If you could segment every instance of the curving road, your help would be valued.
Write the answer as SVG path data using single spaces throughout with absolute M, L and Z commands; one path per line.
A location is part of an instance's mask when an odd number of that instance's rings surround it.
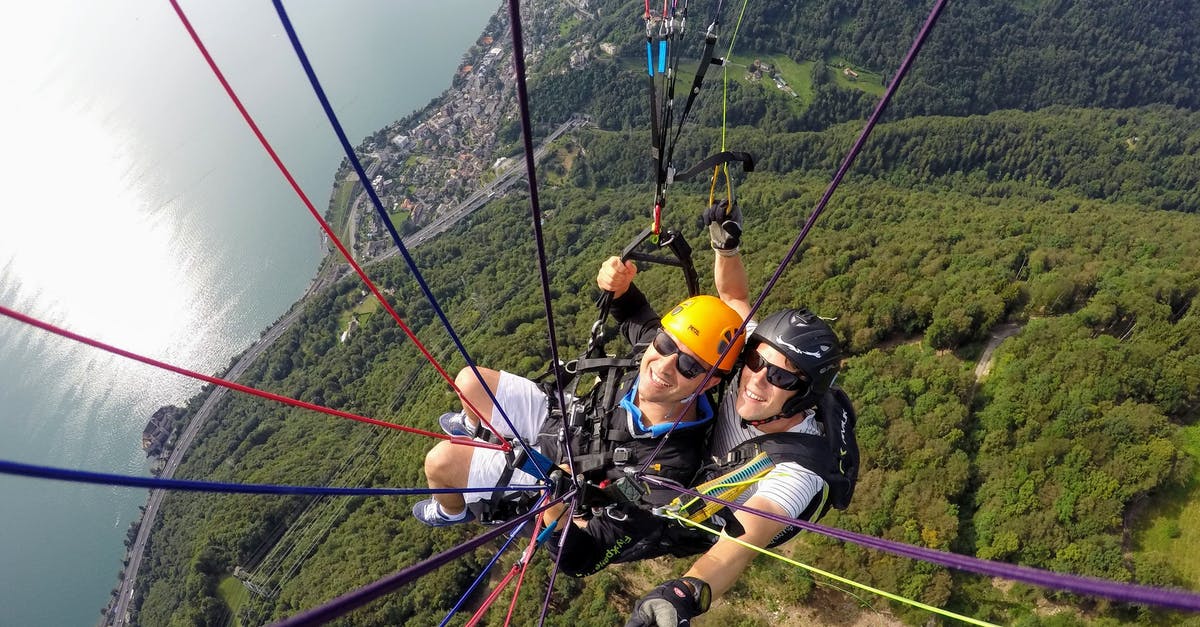
M 146 544 L 165 493 L 163 490 L 151 490 L 137 535 L 128 552 L 128 563 L 118 587 L 115 607 L 110 610 L 108 626 L 123 627 L 129 623 L 128 611 L 132 603 L 132 595 Z M 254 361 L 297 320 L 307 299 L 351 272 L 349 267 L 341 264 L 325 264 L 300 300 L 255 343 L 244 353 L 222 378 L 234 381 L 241 377 Z M 474 193 L 452 210 L 441 215 L 424 228 L 404 239 L 405 247 L 414 248 L 443 232 L 525 176 L 524 163 L 508 168 L 490 183 Z M 219 386 L 214 388 L 177 440 L 160 474 L 159 478 L 171 478 L 197 435 L 229 390 Z M 588 123 L 587 117 L 574 116 L 551 133 L 535 151 L 535 162 L 544 156 L 550 144 L 568 131 Z M 373 261 L 386 259 L 398 253 L 398 248 L 394 248 Z

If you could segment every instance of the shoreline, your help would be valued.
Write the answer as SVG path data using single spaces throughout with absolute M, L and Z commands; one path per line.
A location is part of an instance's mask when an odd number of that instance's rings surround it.
M 515 90 L 509 82 L 499 94 L 486 94 L 485 89 L 501 78 L 512 51 L 489 45 L 495 42 L 492 30 L 508 31 L 506 13 L 501 8 L 468 51 L 451 86 L 423 108 L 385 126 L 359 145 L 370 150 L 363 163 L 372 160 L 370 168 L 387 174 L 389 164 L 404 160 L 403 142 L 394 142 L 395 137 L 417 137 L 421 128 L 434 128 L 449 134 L 458 128 L 452 120 L 471 120 L 473 135 L 489 138 L 471 154 L 482 166 L 450 168 L 448 172 L 418 173 L 413 176 L 447 182 L 433 195 L 440 200 L 428 221 L 421 228 L 403 238 L 405 248 L 413 249 L 445 232 L 462 219 L 508 191 L 511 186 L 525 178 L 524 163 L 513 159 L 506 168 L 495 168 L 498 131 L 505 120 L 503 100 L 515 100 Z M 152 489 L 139 515 L 128 527 L 126 549 L 116 591 L 102 608 L 99 625 L 127 625 L 137 586 L 137 574 L 165 492 Z M 331 250 L 325 231 L 320 232 L 327 251 L 317 271 L 300 297 L 246 349 L 231 359 L 233 365 L 218 376 L 235 382 L 298 318 L 306 302 L 351 273 L 352 269 Z M 200 430 L 229 390 L 208 385 L 185 403 L 189 406 L 203 397 L 200 407 L 174 439 L 157 476 L 171 479 Z M 394 257 L 400 251 L 389 238 L 363 239 L 355 257 L 363 267 Z M 588 117 L 576 114 L 552 131 L 535 150 L 535 160 L 545 157 L 547 146 L 568 131 L 592 123 Z M 368 212 L 365 219 L 341 226 L 355 234 L 365 227 L 370 233 L 378 217 Z M 456 142 L 437 143 L 446 137 L 435 133 L 425 136 L 425 148 L 443 148 L 449 152 L 458 147 Z M 327 215 L 336 215 L 333 205 L 346 163 L 345 159 L 335 175 Z M 373 181 L 386 205 L 389 180 L 377 178 Z M 385 241 L 386 249 L 374 257 L 369 252 Z M 416 218 L 422 205 L 414 204 L 408 218 Z M 384 147 L 373 141 L 381 136 L 390 137 Z M 492 106 L 478 110 L 479 101 L 490 101 Z M 484 58 L 485 63 L 472 62 L 471 53 Z M 446 159 L 430 158 L 430 162 L 446 166 Z M 362 190 L 349 201 L 357 205 Z M 491 111 L 486 118 L 475 112 Z

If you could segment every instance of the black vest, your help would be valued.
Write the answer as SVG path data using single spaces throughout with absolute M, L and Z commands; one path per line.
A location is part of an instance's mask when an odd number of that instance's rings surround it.
M 651 456 L 662 441 L 661 437 L 635 437 L 629 431 L 628 411 L 620 406 L 620 401 L 631 389 L 639 373 L 634 369 L 623 374 L 618 385 L 606 391 L 602 382 L 581 400 L 581 414 L 587 418 L 570 430 L 571 448 L 577 474 L 581 474 L 594 485 L 612 485 L 619 480 L 630 476 Z M 645 473 L 688 486 L 692 485 L 701 467 L 711 425 L 672 430 Z M 558 439 L 565 419 L 563 412 L 555 411 L 553 407 L 537 439 L 539 447 L 547 456 L 561 463 L 568 461 Z M 668 504 L 677 494 L 666 488 L 650 488 L 643 483 L 637 489 L 641 494 L 637 505 L 643 509 Z M 620 502 L 617 493 L 609 490 L 610 502 Z M 711 407 L 714 399 L 708 398 Z
M 820 476 L 828 486 L 828 492 L 812 500 L 799 515 L 799 519 L 815 522 L 831 508 L 845 509 L 851 501 L 857 477 L 859 453 L 855 436 L 856 416 L 848 397 L 840 388 L 833 387 L 824 394 L 817 405 L 817 418 L 824 428 L 824 436 L 789 432 L 765 434 L 743 442 L 730 451 L 723 463 L 710 477 L 719 476 L 748 461 L 761 452 L 765 452 L 775 464 L 790 462 L 796 463 Z M 795 536 L 801 530 L 797 527 L 788 526 L 767 545 L 773 548 Z M 732 535 L 740 535 L 740 530 L 726 527 Z M 732 516 L 727 517 L 734 526 L 738 526 Z

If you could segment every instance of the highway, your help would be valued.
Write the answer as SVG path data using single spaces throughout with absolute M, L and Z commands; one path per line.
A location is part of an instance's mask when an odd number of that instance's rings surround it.
M 236 382 L 257 358 L 295 322 L 303 311 L 306 300 L 346 275 L 350 270 L 346 265 L 326 263 L 300 300 L 254 344 L 246 351 L 222 378 Z M 493 181 L 474 193 L 453 209 L 439 216 L 428 225 L 403 240 L 407 248 L 414 248 L 445 231 L 525 176 L 524 160 L 506 169 Z M 109 615 L 109 626 L 122 627 L 128 624 L 127 616 L 146 543 L 164 496 L 164 490 L 151 491 L 137 535 L 128 552 L 128 563 L 118 587 L 116 605 Z M 171 479 L 194 439 L 229 390 L 218 385 L 209 394 L 200 408 L 178 438 L 159 477 Z M 588 119 L 581 116 L 574 116 L 551 133 L 535 151 L 535 162 L 545 155 L 549 144 L 570 130 L 588 123 Z M 393 248 L 373 261 L 380 261 L 398 254 L 398 248 Z

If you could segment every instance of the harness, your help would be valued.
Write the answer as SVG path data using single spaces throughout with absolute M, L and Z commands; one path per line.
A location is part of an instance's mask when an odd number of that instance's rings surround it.
M 602 358 L 578 361 L 573 364 L 576 372 L 581 374 L 600 370 L 600 380 L 589 393 L 572 401 L 565 416 L 552 406 L 550 415 L 537 439 L 539 447 L 549 455 L 562 459 L 564 452 L 561 427 L 566 419 L 569 428 L 565 430 L 574 454 L 575 480 L 581 491 L 579 500 L 581 512 L 613 506 L 647 509 L 667 502 L 670 498 L 666 491 L 650 489 L 635 477 L 635 473 L 657 447 L 659 438 L 638 437 L 630 431 L 627 410 L 621 407 L 621 400 L 633 387 L 644 346 L 639 346 L 631 357 L 622 359 Z M 674 431 L 649 468 L 652 474 L 688 485 L 695 477 L 701 463 L 697 451 L 703 450 L 708 434 L 708 429 L 686 428 Z
M 764 434 L 741 443 L 720 459 L 710 471 L 710 480 L 696 487 L 696 492 L 728 501 L 734 500 L 781 463 L 796 463 L 821 477 L 825 483 L 823 493 L 808 504 L 798 518 L 815 522 L 831 508 L 844 509 L 850 504 L 857 478 L 858 464 L 858 450 L 854 432 L 856 416 L 848 398 L 840 388 L 832 388 L 822 396 L 817 408 L 817 416 L 823 427 L 824 435 L 788 432 Z M 678 499 L 668 507 L 678 515 L 698 523 L 712 518 L 731 535 L 738 536 L 744 531 L 735 517 L 722 505 L 697 498 L 688 500 Z M 767 546 L 778 546 L 800 532 L 799 527 L 786 527 Z
M 637 437 L 629 431 L 626 410 L 620 407 L 621 398 L 632 388 L 645 345 L 639 345 L 628 358 L 585 358 L 568 363 L 565 368 L 577 378 L 594 375 L 600 378 L 587 393 L 569 399 L 566 411 L 559 407 L 549 381 L 540 382 L 550 406 L 547 418 L 535 440 L 537 450 L 527 453 L 516 446 L 508 455 L 508 463 L 497 483 L 498 489 L 508 485 L 517 467 L 535 475 L 529 464 L 536 464 L 553 479 L 565 482 L 573 479 L 580 490 L 578 515 L 614 507 L 623 510 L 634 508 L 646 510 L 669 502 L 673 492 L 661 489 L 651 489 L 633 475 L 658 446 L 659 438 Z M 651 474 L 689 486 L 698 474 L 701 460 L 698 453 L 706 448 L 708 429 L 684 428 L 673 432 L 650 466 Z M 496 490 L 490 498 L 470 504 L 478 519 L 485 524 L 499 523 L 528 511 L 536 499 L 534 494 Z M 573 455 L 575 477 L 565 477 L 554 462 L 564 460 L 568 437 Z M 497 440 L 494 434 L 487 432 L 484 439 Z M 707 400 L 711 408 L 716 404 L 710 396 Z
M 496 488 L 508 486 L 516 469 L 535 463 L 547 475 L 560 482 L 559 491 L 572 481 L 579 489 L 579 514 L 614 506 L 646 509 L 666 503 L 670 498 L 661 490 L 651 490 L 634 475 L 657 447 L 659 439 L 634 437 L 625 421 L 625 412 L 619 407 L 621 396 L 631 388 L 648 342 L 635 344 L 627 357 L 611 357 L 603 350 L 608 338 L 605 328 L 614 299 L 612 292 L 604 292 L 597 303 L 599 310 L 583 357 L 554 368 L 538 379 L 549 404 L 547 418 L 534 441 L 543 454 L 514 447 Z M 670 230 L 657 231 L 648 226 L 622 250 L 621 258 L 681 268 L 691 297 L 699 293 L 698 279 L 691 257 L 691 247 L 680 233 Z M 674 431 L 648 469 L 655 475 L 690 486 L 699 466 L 698 452 L 705 450 L 708 430 L 684 429 Z M 490 498 L 472 503 L 472 510 L 482 523 L 499 523 L 529 510 L 535 499 L 531 494 L 496 490 Z M 554 381 L 548 377 L 562 371 L 572 378 L 562 386 L 576 392 L 564 399 L 567 407 L 560 406 Z M 568 443 L 575 476 L 563 477 L 556 462 L 565 461 Z M 657 248 L 670 250 L 670 256 L 639 251 L 648 241 Z M 590 376 L 598 381 L 583 393 L 578 392 Z M 499 442 L 494 433 L 477 434 L 490 441 Z M 716 407 L 713 397 L 708 397 L 709 406 Z

